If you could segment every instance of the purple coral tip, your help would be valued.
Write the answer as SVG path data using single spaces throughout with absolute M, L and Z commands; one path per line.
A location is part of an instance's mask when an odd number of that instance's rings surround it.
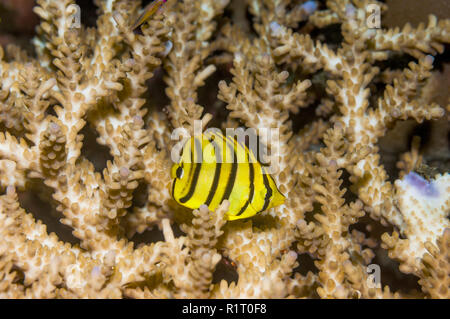
M 91 272 L 91 275 L 94 277 L 99 277 L 101 274 L 101 270 L 99 266 L 94 266 Z
M 282 27 L 281 29 L 281 25 L 274 21 L 270 23 L 270 29 L 273 36 L 277 36 L 281 35 Z
M 432 65 L 435 59 L 432 55 L 427 55 L 425 58 L 425 63 L 429 65 Z
M 129 176 L 130 172 L 130 170 L 126 167 L 121 167 L 119 172 L 122 178 L 127 178 Z
M 297 227 L 302 228 L 307 226 L 307 224 L 305 220 L 303 219 L 301 219 L 297 221 Z
M 51 122 L 50 125 L 50 129 L 53 133 L 57 133 L 60 129 L 60 127 L 57 123 Z
M 144 124 L 143 120 L 141 116 L 134 116 L 133 119 L 134 124 L 138 125 L 142 125 Z
M 309 15 L 310 15 L 316 11 L 318 7 L 317 2 L 315 1 L 307 1 L 301 5 L 301 8 Z
M 348 18 L 352 18 L 355 17 L 356 13 L 356 9 L 353 5 L 349 4 L 347 4 L 346 7 L 346 15 Z
M 424 196 L 428 196 L 433 197 L 440 195 L 434 184 L 429 182 L 421 176 L 414 172 L 411 172 L 404 177 L 404 181 L 409 185 L 414 188 L 418 191 Z
M 292 260 L 296 260 L 298 256 L 298 254 L 294 251 L 289 251 L 288 255 L 290 259 L 291 258 Z
M 13 195 L 15 192 L 15 187 L 10 185 L 9 185 L 6 190 L 7 195 Z
M 334 160 L 330 160 L 329 162 L 329 166 L 332 167 L 337 167 L 337 161 L 333 159 Z

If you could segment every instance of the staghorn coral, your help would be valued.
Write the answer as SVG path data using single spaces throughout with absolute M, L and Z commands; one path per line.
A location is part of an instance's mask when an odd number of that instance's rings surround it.
M 96 0 L 98 18 L 95 27 L 74 27 L 75 1 L 38 0 L 34 11 L 41 19 L 29 53 L 12 44 L 0 52 L 0 298 L 404 298 L 408 297 L 449 298 L 449 244 L 450 176 L 445 169 L 448 158 L 448 124 L 450 101 L 435 97 L 442 73 L 433 69 L 450 40 L 450 21 L 429 16 L 429 23 L 414 27 L 370 29 L 366 22 L 368 5 L 375 2 L 384 13 L 388 8 L 384 3 L 362 0 L 297 1 L 283 0 L 171 0 L 136 33 L 129 30 L 142 8 L 140 1 Z M 272 175 L 286 200 L 284 204 L 247 220 L 226 222 L 227 200 L 213 213 L 204 205 L 192 212 L 175 204 L 170 195 L 171 153 L 176 141 L 170 137 L 174 129 L 183 128 L 183 135 L 195 133 L 195 120 L 202 120 L 201 130 L 217 122 L 222 128 L 242 126 L 256 129 L 260 143 L 269 149 L 265 157 L 277 171 Z M 416 290 L 407 290 L 384 279 L 388 266 L 381 269 L 381 282 L 374 283 L 368 267 L 376 261 L 381 248 L 388 250 L 391 268 L 397 260 L 400 271 L 418 277 Z M 34 193 L 56 208 L 57 216 L 48 216 L 69 228 L 75 240 L 62 240 L 63 234 L 48 233 L 46 224 L 24 208 L 24 195 Z M 101 172 L 86 153 L 88 127 L 95 131 L 97 144 L 108 149 L 110 158 Z M 426 153 L 422 153 L 424 140 L 414 136 L 411 148 L 408 143 L 408 121 L 435 123 Z M 400 136 L 391 142 L 398 150 L 398 172 L 385 169 L 383 146 L 388 135 Z M 161 231 L 164 238 L 137 243 L 136 236 L 151 230 Z M 443 164 L 423 177 L 417 174 L 430 158 Z M 224 260 L 230 260 L 235 267 L 219 280 L 215 277 Z M 276 142 L 261 133 L 270 128 L 278 128 Z M 201 92 L 218 90 L 217 98 L 204 99 Z M 315 268 L 305 273 L 306 256 L 313 259 Z M 166 101 L 162 97 L 158 76 L 165 83 Z M 329 36 L 335 26 L 340 25 L 340 36 Z M 402 58 L 409 62 L 400 68 L 394 61 Z M 229 280 L 235 271 L 238 280 Z M 441 155 L 432 158 L 437 148 Z M 95 154 L 102 148 L 92 146 Z

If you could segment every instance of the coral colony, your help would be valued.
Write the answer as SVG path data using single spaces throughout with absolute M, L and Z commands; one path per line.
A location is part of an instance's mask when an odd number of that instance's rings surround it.
M 437 104 L 432 95 L 439 75 L 436 64 L 450 40 L 450 21 L 430 16 L 428 24 L 391 29 L 377 26 L 374 7 L 382 14 L 389 10 L 386 4 L 371 0 L 292 1 L 288 0 L 169 0 L 132 31 L 132 26 L 144 12 L 141 1 L 97 0 L 98 16 L 95 26 L 74 25 L 79 7 L 72 0 L 38 0 L 34 12 L 41 18 L 29 52 L 13 44 L 0 50 L 0 298 L 449 298 L 450 208 L 450 178 L 447 167 L 440 167 L 432 176 L 419 174 L 419 166 L 431 165 L 421 151 L 421 141 L 405 139 L 393 170 L 385 167 L 380 141 L 404 122 L 449 123 L 450 101 Z M 271 189 L 241 177 L 241 190 L 259 198 L 262 207 L 276 188 L 285 196 L 284 203 L 240 220 L 227 220 L 228 209 L 243 199 L 236 195 L 213 197 L 224 199 L 213 212 L 204 203 L 191 210 L 178 204 L 172 197 L 171 154 L 175 142 L 172 133 L 176 128 L 193 137 L 196 122 L 201 121 L 200 131 L 213 127 L 255 129 L 260 144 L 268 149 L 265 155 L 273 168 Z M 110 158 L 99 170 L 94 155 L 107 148 Z M 266 129 L 278 129 L 276 142 L 261 133 Z M 94 131 L 97 144 L 87 144 L 87 131 Z M 44 203 L 55 212 L 35 213 Z M 38 204 L 27 205 L 30 194 L 39 199 Z M 198 180 L 207 194 L 211 191 L 205 181 Z M 215 187 L 216 193 L 228 183 L 226 179 Z M 401 283 L 412 279 L 414 283 L 406 288 Z M 431 136 L 448 136 L 445 130 Z M 400 144 L 401 139 L 390 138 L 390 142 Z M 158 236 L 141 239 L 149 232 Z

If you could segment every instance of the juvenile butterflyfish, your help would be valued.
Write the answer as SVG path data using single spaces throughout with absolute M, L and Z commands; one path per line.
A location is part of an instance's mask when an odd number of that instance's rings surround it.
M 235 137 L 225 136 L 220 131 L 214 131 L 191 137 L 183 146 L 179 162 L 174 164 L 171 169 L 172 184 L 171 191 L 172 196 L 177 203 L 191 209 L 197 209 L 204 204 L 213 212 L 224 200 L 229 200 L 230 206 L 226 215 L 228 220 L 248 218 L 269 209 L 282 204 L 286 197 L 279 191 L 275 182 L 271 175 L 267 173 L 266 167 L 259 163 L 254 155 L 245 144 L 238 141 Z

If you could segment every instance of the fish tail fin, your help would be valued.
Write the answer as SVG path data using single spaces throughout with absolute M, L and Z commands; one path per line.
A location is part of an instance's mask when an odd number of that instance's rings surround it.
M 139 17 L 133 25 L 132 24 L 131 30 L 135 30 L 137 28 L 142 24 L 148 20 L 149 20 L 152 15 L 161 8 L 162 4 L 166 3 L 165 2 L 165 1 L 158 0 L 154 0 L 154 2 L 150 3 L 144 10 L 144 11 Z

